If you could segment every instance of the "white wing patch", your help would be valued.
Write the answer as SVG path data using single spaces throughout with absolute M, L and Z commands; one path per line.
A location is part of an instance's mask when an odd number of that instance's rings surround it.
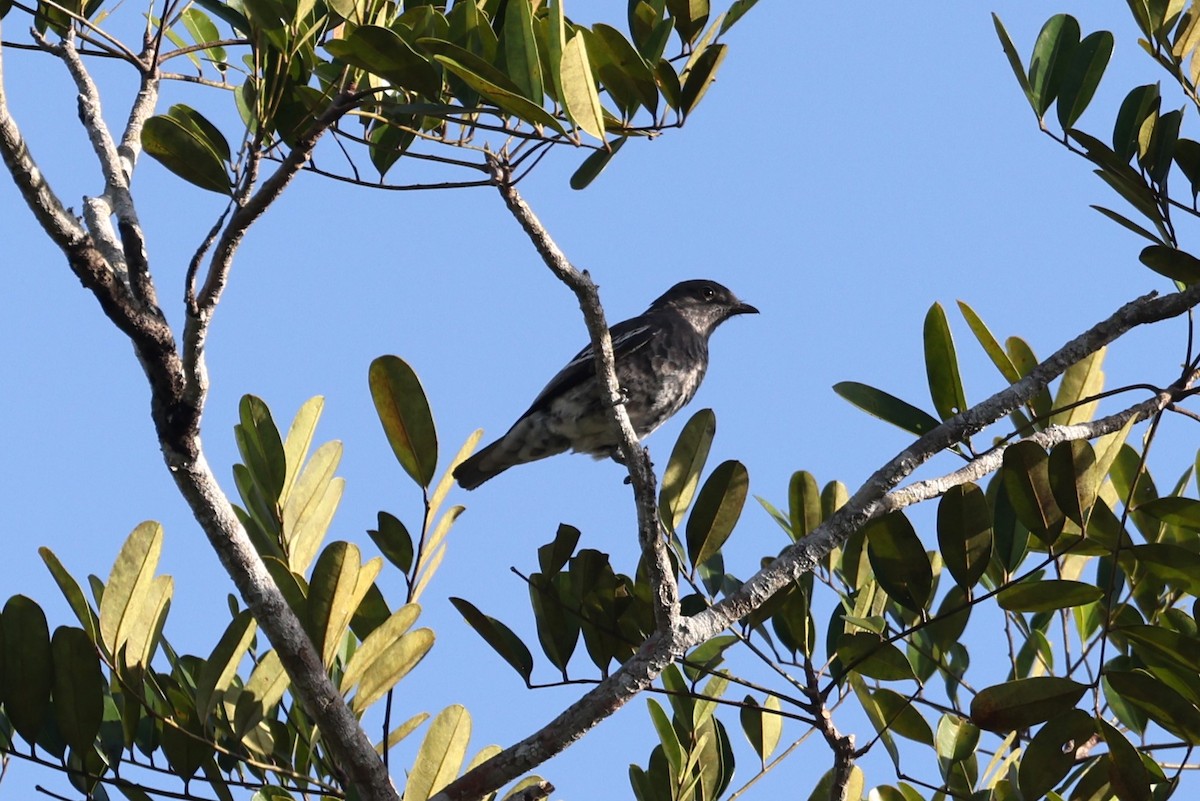
M 651 326 L 645 325 L 630 330 L 612 339 L 612 345 L 614 352 L 619 351 L 621 345 L 626 342 L 650 330 Z M 572 368 L 592 361 L 593 357 L 592 347 L 588 346 L 574 359 L 563 368 L 562 372 L 566 372 Z

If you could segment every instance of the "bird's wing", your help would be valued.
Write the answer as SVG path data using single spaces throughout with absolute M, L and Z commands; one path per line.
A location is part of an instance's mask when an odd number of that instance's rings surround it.
M 557 397 L 596 375 L 592 349 L 589 344 L 555 375 L 535 399 L 522 418 L 535 411 L 545 409 L 553 398 Z M 609 331 L 614 351 L 614 357 L 617 361 L 649 345 L 659 329 L 644 315 L 623 322 L 611 327 Z

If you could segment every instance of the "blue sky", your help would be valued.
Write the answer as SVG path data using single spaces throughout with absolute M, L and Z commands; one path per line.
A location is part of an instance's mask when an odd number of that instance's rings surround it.
M 1120 203 L 1083 163 L 1041 134 L 999 48 L 988 11 L 997 10 L 1025 55 L 1045 18 L 1060 9 L 1078 15 L 1085 33 L 1106 26 L 1118 36 L 1113 65 L 1081 127 L 1105 137 L 1124 91 L 1160 77 L 1135 44 L 1124 4 L 935 3 L 854 5 L 762 1 L 725 40 L 732 46 L 717 81 L 688 125 L 653 142 L 630 142 L 591 188 L 574 193 L 566 182 L 583 155 L 560 150 L 520 188 L 569 257 L 598 281 L 611 322 L 636 314 L 675 281 L 703 277 L 722 281 L 763 313 L 731 321 L 713 338 L 711 370 L 692 408 L 713 407 L 719 424 L 710 464 L 737 457 L 750 468 L 751 492 L 783 506 L 791 472 L 801 469 L 854 486 L 906 444 L 908 436 L 849 407 L 829 387 L 847 378 L 873 384 L 928 408 L 920 330 L 928 306 L 940 301 L 950 312 L 970 401 L 980 400 L 1003 386 L 953 307 L 957 298 L 971 303 L 998 336 L 1020 334 L 1043 356 L 1138 294 L 1171 287 L 1137 263 L 1140 242 L 1087 207 Z M 230 492 L 237 401 L 244 392 L 264 397 L 282 427 L 312 394 L 327 398 L 318 438 L 343 440 L 346 493 L 330 537 L 353 540 L 374 554 L 365 532 L 383 508 L 414 525 L 421 500 L 390 454 L 367 393 L 367 365 L 381 353 L 399 354 L 419 371 L 432 405 L 446 459 L 477 426 L 499 436 L 586 338 L 574 297 L 546 270 L 492 189 L 384 194 L 302 176 L 246 237 L 208 346 L 213 385 L 203 431 L 209 459 Z M 156 518 L 167 528 L 161 571 L 174 575 L 176 591 L 167 633 L 177 649 L 206 653 L 228 621 L 224 595 L 232 589 L 163 467 L 149 420 L 146 383 L 130 349 L 37 229 L 10 184 L 0 181 L 0 234 L 9 276 L 0 328 L 6 389 L 0 396 L 8 456 L 0 462 L 5 557 L 0 569 L 1 596 L 24 592 L 46 606 L 54 626 L 72 621 L 35 549 L 50 546 L 77 577 L 107 574 L 119 544 L 138 521 Z M 529 570 L 561 521 L 581 528 L 583 546 L 608 550 L 623 573 L 637 562 L 633 510 L 621 467 L 572 455 L 520 468 L 451 501 L 466 505 L 421 618 L 440 638 L 431 655 L 401 686 L 401 706 L 413 712 L 463 702 L 475 718 L 474 746 L 515 741 L 546 721 L 578 694 L 570 688 L 528 692 L 444 599 L 461 595 L 535 642 L 525 586 L 508 569 Z M 100 188 L 62 66 L 46 57 L 5 51 L 5 83 L 38 161 L 69 204 Z M 183 184 L 145 158 L 134 183 L 163 307 L 178 323 L 185 262 L 220 209 L 218 197 Z M 627 764 L 646 761 L 652 741 L 643 701 L 636 702 L 540 772 L 559 787 L 556 799 L 625 796 Z M 1183 354 L 1183 323 L 1127 336 L 1108 356 L 1109 386 L 1135 380 L 1169 383 Z M 751 501 L 725 561 L 740 576 L 786 543 L 777 526 Z M 758 787 L 759 797 L 807 791 L 828 765 L 828 753 L 813 747 Z M 1159 484 L 1170 484 L 1195 456 L 1194 424 L 1170 421 L 1157 454 Z M 108 65 L 98 68 L 110 121 L 122 119 L 132 77 Z M 2 787 L 16 797 L 59 779 L 16 761 Z M 167 100 L 217 108 L 222 99 L 190 87 L 173 87 Z M 647 441 L 662 466 L 685 413 Z M 881 763 L 869 763 L 868 786 L 893 780 Z M 589 18 L 600 3 L 567 2 L 567 13 Z M 384 594 L 399 597 L 401 581 L 384 570 Z M 843 727 L 870 737 L 867 726 L 850 716 Z M 6 21 L 6 39 L 22 24 L 14 13 Z M 748 750 L 734 786 L 750 776 Z M 543 659 L 537 678 L 554 680 Z

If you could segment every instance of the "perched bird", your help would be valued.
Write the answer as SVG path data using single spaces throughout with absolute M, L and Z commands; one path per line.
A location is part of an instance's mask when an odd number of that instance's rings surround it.
M 756 308 L 739 300 L 730 290 L 715 281 L 691 280 L 675 285 L 651 304 L 645 313 L 610 327 L 617 375 L 632 426 L 639 438 L 647 436 L 688 403 L 696 392 L 708 367 L 708 339 L 715 329 L 731 316 L 759 312 Z M 471 490 L 510 467 L 571 450 L 600 458 L 617 456 L 617 434 L 599 390 L 591 346 L 587 346 L 555 376 L 505 435 L 460 464 L 453 473 L 461 487 Z

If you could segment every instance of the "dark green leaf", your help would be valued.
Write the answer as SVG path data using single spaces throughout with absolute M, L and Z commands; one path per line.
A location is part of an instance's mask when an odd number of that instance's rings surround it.
M 1113 221 L 1134 233 L 1160 245 L 1165 244 L 1159 236 L 1125 217 L 1107 208 L 1096 205 L 1092 205 L 1091 207 Z
M 540 106 L 544 95 L 540 60 L 533 25 L 533 16 L 530 0 L 507 0 L 504 23 L 499 40 L 500 51 L 506 71 L 526 99 Z
M 1022 757 L 1018 773 L 1018 784 L 1025 798 L 1041 798 L 1060 783 L 1075 765 L 1077 749 L 1087 743 L 1095 731 L 1095 722 L 1091 716 L 1079 709 L 1070 709 L 1048 720 L 1028 744 Z
M 833 389 L 837 394 L 864 411 L 913 434 L 922 435 L 936 428 L 941 423 L 937 419 L 920 409 L 887 393 L 870 386 L 856 382 L 844 381 L 834 385 Z
M 571 177 L 569 182 L 572 189 L 581 190 L 585 188 L 601 173 L 627 140 L 627 137 L 620 137 L 609 143 L 608 147 L 595 150 L 587 157 Z
M 548 576 L 559 572 L 574 552 L 582 533 L 576 528 L 566 524 L 559 524 L 554 540 L 538 549 L 538 560 L 541 571 Z
M 863 529 L 866 539 L 869 558 L 879 584 L 892 599 L 906 608 L 918 612 L 924 609 L 931 597 L 932 585 L 932 568 L 925 549 L 908 519 L 902 512 L 897 511 L 872 520 Z
M 879 636 L 868 632 L 860 631 L 843 635 L 838 642 L 837 655 L 845 670 L 857 672 L 865 676 L 885 681 L 896 681 L 916 678 L 908 659 L 894 644 L 884 642 Z
M 404 39 L 388 28 L 372 25 L 364 25 L 354 29 L 345 39 L 335 39 L 325 43 L 325 49 L 336 58 L 347 64 L 364 69 L 387 80 L 396 87 L 413 91 L 432 100 L 440 98 L 442 83 L 441 72 L 427 58 L 417 52 Z
M 50 710 L 50 699 L 54 677 L 50 635 L 44 611 L 33 601 L 22 595 L 14 595 L 6 602 L 0 620 L 4 630 L 3 644 L 4 685 L 0 690 L 9 722 L 27 743 L 34 744 Z
M 993 363 L 1009 383 L 1016 383 L 1021 377 L 1007 354 L 975 311 L 968 305 L 962 301 L 958 301 L 958 305 L 969 327 Z
M 885 688 L 879 688 L 873 691 L 872 696 L 885 723 L 891 731 L 909 739 L 932 747 L 934 743 L 934 736 L 929 724 L 913 705 L 910 699 L 892 690 Z
M 1016 443 L 1005 450 L 1003 457 L 1003 479 L 1009 500 L 1021 523 L 1047 544 L 1053 543 L 1061 531 L 1066 519 L 1055 501 L 1049 483 L 1048 455 L 1037 443 L 1027 440 Z
M 228 142 L 218 128 L 198 112 L 184 104 L 175 104 L 168 109 L 168 116 L 176 120 L 193 132 L 197 138 L 207 144 L 223 162 L 227 163 L 231 161 L 232 156 Z
M 462 598 L 452 597 L 450 601 L 473 629 L 528 683 L 532 674 L 533 664 L 532 656 L 529 650 L 510 628 L 496 619 L 484 614 L 469 602 Z
M 929 309 L 924 322 L 924 349 L 927 379 L 934 406 L 941 418 L 945 421 L 965 410 L 967 406 L 958 366 L 956 354 L 945 311 L 938 302 Z
M 1080 26 L 1073 16 L 1057 13 L 1046 22 L 1036 39 L 1028 71 L 1028 78 L 1031 89 L 1031 99 L 1039 118 L 1043 116 L 1058 95 L 1067 67 L 1080 40 Z
M 1151 801 L 1150 778 L 1137 749 L 1114 727 L 1101 717 L 1097 717 L 1095 723 L 1108 748 L 1112 764 L 1109 774 L 1110 782 L 1120 801 Z
M 756 4 L 758 0 L 736 0 L 731 5 L 720 27 L 720 35 L 724 35 L 740 18 Z
M 798 540 L 809 534 L 822 523 L 822 501 L 816 478 L 808 471 L 796 471 L 789 482 L 789 520 L 792 539 Z
M 663 476 L 659 500 L 660 517 L 669 530 L 675 530 L 683 518 L 693 498 L 716 431 L 716 420 L 712 409 L 701 409 L 690 418 L 682 430 L 673 449 Z
M 53 663 L 53 691 L 55 719 L 62 737 L 74 751 L 92 750 L 104 717 L 104 681 L 95 645 L 86 630 L 70 627 L 60 627 L 55 631 L 51 644 Z
M 981 578 L 991 558 L 993 543 L 991 520 L 992 514 L 983 491 L 973 483 L 951 487 L 939 502 L 937 516 L 938 541 L 946 567 L 960 587 L 969 591 Z
M 1113 142 L 1113 151 L 1120 162 L 1127 163 L 1138 151 L 1138 136 L 1144 122 L 1150 115 L 1156 113 L 1160 105 L 1160 89 L 1156 83 L 1137 87 L 1130 91 L 1122 103 L 1114 125 Z
M 1114 692 L 1146 713 L 1156 722 L 1193 745 L 1200 744 L 1200 710 L 1179 693 L 1148 672 L 1139 671 L 1109 671 L 1105 673 L 1109 691 Z
M 566 133 L 560 122 L 540 106 L 535 104 L 516 92 L 512 92 L 487 80 L 453 59 L 442 55 L 435 55 L 434 59 L 481 95 L 500 109 L 532 125 L 548 127 L 560 133 Z
M 997 596 L 997 602 L 1001 608 L 1009 611 L 1028 612 L 1040 612 L 1086 605 L 1100 599 L 1104 594 L 1101 589 L 1092 584 L 1070 580 L 1047 579 L 1038 581 L 1028 581 L 1012 585 L 1000 591 Z
M 1075 706 L 1088 687 L 1066 678 L 1053 676 L 1042 676 L 1007 682 L 986 688 L 977 694 L 971 704 L 971 719 L 977 726 L 992 731 L 1003 732 L 1026 728 L 1045 721 Z
M 592 29 L 596 37 L 604 46 L 609 64 L 621 72 L 631 84 L 642 106 L 653 115 L 657 112 L 659 93 L 652 70 L 647 62 L 627 38 L 614 28 L 599 22 Z
M 244 464 L 255 485 L 261 492 L 265 500 L 273 507 L 280 498 L 283 491 L 287 469 L 285 450 L 277 427 L 265 402 L 254 395 L 243 395 L 239 405 L 239 424 L 235 426 L 235 438 Z
M 1008 33 L 999 17 L 993 11 L 992 16 L 994 27 L 1007 59 L 1020 87 L 1036 113 L 1040 118 L 1031 88 L 1019 55 Z
M 688 520 L 686 530 L 687 551 L 693 565 L 699 565 L 718 552 L 730 535 L 741 513 L 748 491 L 748 474 L 745 467 L 739 462 L 731 460 L 719 465 L 705 482 L 698 495 L 695 507 Z
M 1143 249 L 1139 255 L 1140 261 L 1152 270 L 1167 277 L 1190 285 L 1200 281 L 1200 260 L 1187 252 L 1163 245 L 1150 245 Z
M 1137 511 L 1167 524 L 1181 527 L 1189 531 L 1200 533 L 1200 500 L 1175 496 L 1168 496 L 1137 504 Z
M 367 532 L 382 554 L 397 568 L 402 572 L 407 573 L 411 567 L 414 553 L 412 539 L 404 524 L 396 517 L 381 510 L 377 515 L 378 527 Z
M 1190 183 L 1191 192 L 1194 199 L 1200 192 L 1200 142 L 1182 137 L 1176 143 L 1174 155 L 1175 161 Z
M 1162 185 L 1165 181 L 1174 157 L 1175 144 L 1177 140 L 1182 120 L 1182 111 L 1175 110 L 1161 115 L 1155 121 L 1149 144 L 1141 161 L 1142 166 L 1146 169 L 1152 182 L 1157 185 Z
M 436 431 L 427 398 L 416 374 L 408 364 L 396 356 L 381 356 L 373 361 L 369 370 L 369 383 L 376 410 L 393 451 L 406 472 L 421 486 L 427 488 L 431 483 L 437 464 L 437 444 Z
M 1082 114 L 1090 102 L 1107 66 L 1113 50 L 1113 35 L 1107 31 L 1096 31 L 1083 39 L 1071 55 L 1061 81 L 1057 109 L 1058 118 L 1064 130 L 1070 129 Z
M 680 111 L 685 118 L 692 113 L 714 81 L 727 52 L 727 46 L 723 44 L 709 46 L 692 65 L 685 78 L 682 86 L 680 98 Z
M 1200 554 L 1180 546 L 1168 543 L 1150 543 L 1136 546 L 1131 551 L 1132 555 L 1137 561 L 1140 568 L 1159 581 L 1195 596 L 1200 596 Z
M 1048 476 L 1053 497 L 1066 517 L 1081 527 L 1085 525 L 1104 478 L 1097 470 L 1095 453 L 1090 443 L 1083 440 L 1072 440 L 1055 444 L 1048 457 Z
M 191 127 L 170 116 L 161 115 L 148 118 L 142 130 L 142 144 L 146 152 L 179 177 L 204 189 L 226 195 L 231 193 L 231 180 L 225 165 L 213 143 L 203 138 Z

